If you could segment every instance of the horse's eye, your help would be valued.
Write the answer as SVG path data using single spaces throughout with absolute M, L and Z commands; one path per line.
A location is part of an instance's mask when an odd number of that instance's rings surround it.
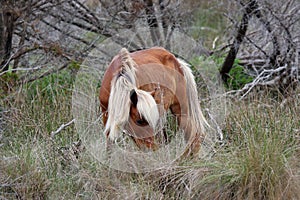
M 148 125 L 147 121 L 143 119 L 138 119 L 137 121 L 136 119 L 136 124 L 140 126 L 144 126 Z

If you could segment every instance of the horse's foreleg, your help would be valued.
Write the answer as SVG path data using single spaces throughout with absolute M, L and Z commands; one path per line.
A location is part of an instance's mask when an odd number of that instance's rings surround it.
M 106 108 L 109 106 L 104 106 L 102 103 L 100 106 L 102 114 L 102 121 L 104 125 L 104 128 L 106 124 L 108 119 L 108 113 Z M 109 139 L 109 135 L 110 131 L 107 131 L 106 136 L 105 134 L 106 144 L 106 151 L 107 153 L 111 152 L 113 142 Z

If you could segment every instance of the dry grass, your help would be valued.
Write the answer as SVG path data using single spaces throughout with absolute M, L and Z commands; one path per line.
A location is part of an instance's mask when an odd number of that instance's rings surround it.
M 5 119 L 4 129 L 0 133 L 0 199 L 149 199 L 300 199 L 300 143 L 300 98 L 296 95 L 291 98 L 283 105 L 268 97 L 254 97 L 245 101 L 233 101 L 226 120 L 226 124 L 223 130 L 226 137 L 225 145 L 217 148 L 217 152 L 211 159 L 187 161 L 170 167 L 147 173 L 138 174 L 119 172 L 98 163 L 86 151 L 75 152 L 73 147 L 79 148 L 76 143 L 79 137 L 72 125 L 62 131 L 51 140 L 50 133 L 62 124 L 71 120 L 71 90 L 72 80 L 66 81 L 57 75 L 25 87 L 7 99 L 1 100 L 6 109 L 0 110 Z

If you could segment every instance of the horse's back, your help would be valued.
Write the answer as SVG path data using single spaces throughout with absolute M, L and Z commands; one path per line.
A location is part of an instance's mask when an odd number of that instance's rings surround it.
M 141 66 L 147 64 L 159 64 L 163 66 L 164 67 L 166 67 L 174 69 L 178 71 L 180 71 L 179 64 L 175 56 L 165 49 L 161 47 L 154 47 L 152 48 L 151 48 L 130 53 L 130 55 L 137 64 L 139 66 Z
M 136 64 L 137 69 L 149 66 L 155 65 L 164 68 L 174 70 L 182 74 L 182 70 L 180 69 L 180 65 L 175 56 L 165 49 L 161 47 L 155 47 L 147 49 L 136 51 L 129 54 Z M 107 69 L 104 75 L 100 90 L 100 96 L 101 106 L 107 107 L 110 93 L 111 83 L 112 80 L 115 75 L 121 71 L 122 65 L 121 57 L 118 53 L 113 59 Z M 145 68 L 140 70 L 145 71 Z

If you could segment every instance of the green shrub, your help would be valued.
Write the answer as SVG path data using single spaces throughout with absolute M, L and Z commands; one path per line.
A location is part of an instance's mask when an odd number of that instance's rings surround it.
M 236 90 L 240 89 L 245 85 L 253 81 L 253 77 L 246 73 L 246 72 L 243 66 L 239 65 L 239 60 L 235 59 L 233 66 L 229 73 L 229 78 L 226 85 L 227 88 L 233 90 L 231 89 Z M 194 66 L 198 66 L 201 67 L 201 70 L 206 70 L 206 72 L 210 72 L 208 71 L 211 70 L 211 64 L 208 63 L 213 61 L 216 67 L 216 68 L 221 69 L 225 59 L 225 57 L 221 56 L 210 56 L 206 58 L 202 57 L 194 58 L 191 62 Z M 192 71 L 193 70 L 196 77 L 196 81 L 198 82 L 199 77 L 201 77 L 200 71 L 198 70 L 194 67 L 192 67 Z M 212 73 L 219 73 L 216 71 Z
M 28 96 L 28 98 L 30 101 L 38 96 L 42 97 L 44 99 L 42 99 L 45 103 L 47 102 L 51 103 L 55 100 L 57 96 L 62 95 L 71 95 L 72 91 L 72 85 L 75 79 L 74 75 L 69 71 L 71 70 L 65 70 L 58 72 L 37 80 L 31 83 L 26 84 L 24 87 Z M 74 66 L 78 66 L 76 65 L 74 64 Z
M 238 64 L 239 63 L 238 59 L 236 59 L 230 72 L 229 73 L 228 85 L 229 89 L 237 90 L 243 88 L 246 84 L 251 82 L 253 81 L 253 77 L 247 74 L 245 71 L 244 67 Z

